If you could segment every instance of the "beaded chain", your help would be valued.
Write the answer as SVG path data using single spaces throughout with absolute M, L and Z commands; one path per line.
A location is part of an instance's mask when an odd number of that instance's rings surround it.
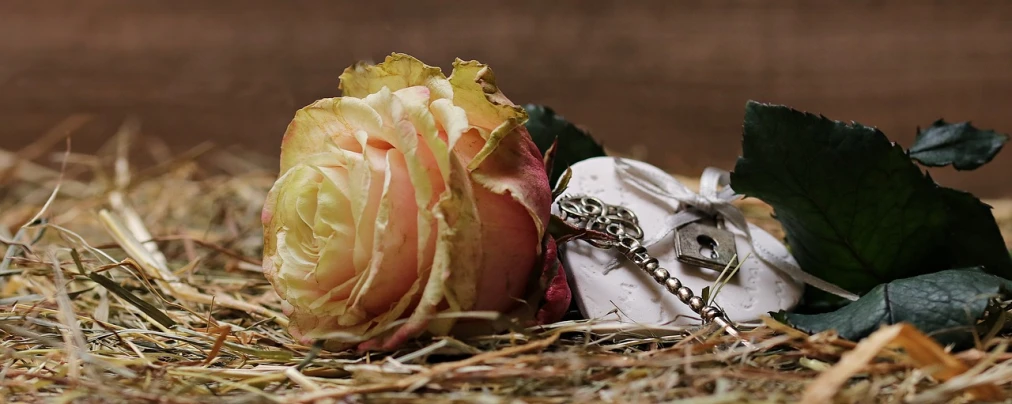
M 638 218 L 632 211 L 624 207 L 605 204 L 598 198 L 583 196 L 563 197 L 558 203 L 563 214 L 562 218 L 577 226 L 605 233 L 614 237 L 613 241 L 590 239 L 586 240 L 595 247 L 605 249 L 614 248 L 640 268 L 645 271 L 657 282 L 700 316 L 704 324 L 715 323 L 722 327 L 727 333 L 738 338 L 746 347 L 751 345 L 741 337 L 738 330 L 719 307 L 705 304 L 702 297 L 694 295 L 693 291 L 665 269 L 660 267 L 657 259 L 649 255 L 646 248 L 641 244 L 644 234 L 638 223 Z

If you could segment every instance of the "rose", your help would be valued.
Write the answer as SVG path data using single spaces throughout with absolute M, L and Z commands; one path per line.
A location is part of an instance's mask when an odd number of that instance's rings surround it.
M 541 155 L 524 126 L 527 114 L 498 91 L 491 69 L 477 62 L 456 60 L 451 77 L 405 54 L 392 54 L 381 65 L 352 65 L 340 76 L 343 97 L 322 99 L 298 111 L 282 138 L 281 173 L 269 193 L 263 210 L 265 275 L 282 298 L 290 319 L 289 332 L 303 344 L 322 338 L 333 349 L 364 341 L 360 348 L 391 348 L 425 331 L 442 336 L 461 327 L 454 318 L 435 314 L 469 311 L 514 312 L 543 300 L 536 319 L 543 322 L 558 320 L 571 298 L 564 274 L 555 257 L 555 241 L 545 234 L 550 212 L 551 192 Z

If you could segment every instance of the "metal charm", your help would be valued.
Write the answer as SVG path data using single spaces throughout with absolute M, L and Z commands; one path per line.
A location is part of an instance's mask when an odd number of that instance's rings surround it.
M 659 265 L 658 260 L 650 255 L 641 243 L 644 234 L 636 216 L 631 210 L 620 206 L 608 205 L 599 199 L 591 197 L 564 197 L 559 202 L 562 218 L 577 226 L 606 233 L 614 238 L 614 241 L 588 241 L 595 247 L 605 249 L 615 249 L 641 269 L 649 274 L 653 279 L 690 308 L 694 312 L 699 314 L 704 324 L 716 323 L 727 333 L 739 339 L 743 345 L 751 347 L 750 343 L 742 338 L 737 328 L 720 308 L 703 300 L 700 296 L 695 296 L 692 290 Z M 707 232 L 721 238 L 718 242 L 733 246 L 734 239 L 730 232 L 730 245 L 724 236 L 713 232 Z M 714 230 L 727 231 L 713 226 Z
M 712 225 L 697 221 L 683 226 L 675 231 L 675 252 L 678 260 L 689 265 L 716 270 L 722 270 L 728 267 L 735 267 L 737 259 L 736 254 L 735 237 L 730 231 L 721 228 L 711 221 Z

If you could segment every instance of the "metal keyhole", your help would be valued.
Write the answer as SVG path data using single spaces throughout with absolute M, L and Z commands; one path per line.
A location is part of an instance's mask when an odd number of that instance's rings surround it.
M 697 237 L 697 241 L 700 246 L 699 252 L 701 256 L 706 257 L 713 259 L 718 259 L 719 255 L 716 250 L 719 245 L 716 240 L 706 235 L 700 235 Z
M 721 228 L 720 223 L 714 223 L 710 221 L 697 221 L 685 225 L 675 230 L 675 248 L 676 256 L 679 261 L 690 265 L 717 270 L 722 270 L 729 265 L 733 266 L 737 260 L 736 256 L 735 235 L 729 231 Z

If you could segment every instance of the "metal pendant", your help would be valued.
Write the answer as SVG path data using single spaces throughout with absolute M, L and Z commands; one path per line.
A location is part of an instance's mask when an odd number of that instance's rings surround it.
M 716 270 L 724 270 L 727 266 L 735 267 L 737 259 L 734 233 L 720 227 L 714 220 L 708 222 L 698 221 L 687 224 L 675 230 L 675 246 L 677 259 L 686 264 Z

